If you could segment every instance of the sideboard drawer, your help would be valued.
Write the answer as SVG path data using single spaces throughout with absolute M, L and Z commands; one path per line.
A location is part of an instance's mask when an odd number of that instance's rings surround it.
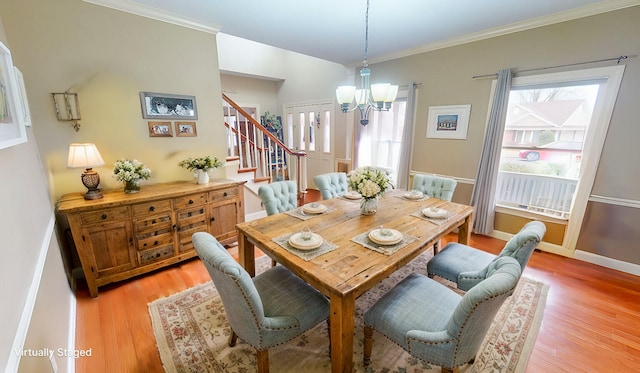
M 207 193 L 200 193 L 198 194 L 194 194 L 174 199 L 174 208 L 177 209 L 188 207 L 201 205 L 207 203 Z
M 133 206 L 133 215 L 137 216 L 160 212 L 165 211 L 171 211 L 171 202 L 168 200 L 161 200 L 147 203 L 143 203 L 137 204 Z
M 129 207 L 119 207 L 117 208 L 107 209 L 91 212 L 80 214 L 81 224 L 90 224 L 108 222 L 116 221 L 125 219 L 129 219 Z
M 238 197 L 238 188 L 229 188 L 227 189 L 214 191 L 210 192 L 210 200 L 211 202 L 215 202 L 227 199 L 234 199 Z

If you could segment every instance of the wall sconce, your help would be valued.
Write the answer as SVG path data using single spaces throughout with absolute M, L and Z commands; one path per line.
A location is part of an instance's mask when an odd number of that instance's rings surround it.
M 91 168 L 94 167 L 103 166 L 105 163 L 98 150 L 95 144 L 91 143 L 73 143 L 69 145 L 68 164 L 68 168 L 85 168 L 85 172 L 81 176 L 82 183 L 88 190 L 84 197 L 85 200 L 91 200 L 103 198 L 103 196 L 98 188 L 100 182 L 100 178 L 98 173 Z
M 58 121 L 70 121 L 74 123 L 72 125 L 76 132 L 79 131 L 80 125 L 78 122 L 81 118 L 80 113 L 78 97 L 78 93 L 63 92 L 65 93 L 52 93 L 52 94 Z

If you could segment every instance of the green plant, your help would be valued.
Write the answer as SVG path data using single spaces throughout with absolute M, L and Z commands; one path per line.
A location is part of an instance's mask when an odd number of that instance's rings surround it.
M 198 169 L 207 170 L 213 168 L 217 168 L 222 167 L 223 163 L 215 157 L 213 158 L 209 156 L 194 158 L 188 158 L 178 163 L 179 166 L 187 169 L 191 171 Z
M 280 120 L 278 119 L 276 115 L 271 113 L 267 110 L 264 114 L 263 119 L 263 125 L 267 128 L 275 131 L 279 131 L 282 127 Z

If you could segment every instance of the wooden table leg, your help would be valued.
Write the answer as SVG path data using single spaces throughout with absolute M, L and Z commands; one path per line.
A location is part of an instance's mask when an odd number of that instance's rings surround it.
M 330 316 L 331 338 L 331 355 L 332 373 L 343 373 L 352 372 L 353 362 L 353 345 L 354 321 L 355 315 L 354 311 L 355 305 L 355 299 L 350 293 L 344 296 L 333 294 L 330 298 Z
M 473 214 L 469 214 L 466 218 L 464 222 L 458 229 L 458 242 L 462 244 L 468 244 L 470 241 L 471 232 L 472 228 L 471 226 Z
M 246 237 L 242 232 L 238 232 L 238 254 L 239 262 L 252 277 L 255 276 L 255 253 L 254 246 Z

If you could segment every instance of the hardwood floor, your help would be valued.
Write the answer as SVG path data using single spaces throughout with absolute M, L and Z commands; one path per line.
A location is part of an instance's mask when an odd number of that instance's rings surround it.
M 535 252 L 522 275 L 544 282 L 550 286 L 542 323 L 526 372 L 640 372 L 640 277 L 544 252 Z M 87 288 L 79 284 L 77 295 L 76 349 L 92 349 L 92 357 L 76 359 L 76 373 L 91 372 L 163 372 L 148 312 L 148 303 L 210 280 L 205 268 L 197 258 L 178 265 L 127 281 L 102 287 L 97 298 L 90 298 Z M 499 253 L 505 241 L 474 234 L 471 239 L 472 246 L 493 253 Z M 237 259 L 237 248 L 231 246 L 230 251 Z M 449 235 L 444 241 L 457 239 L 454 235 Z

